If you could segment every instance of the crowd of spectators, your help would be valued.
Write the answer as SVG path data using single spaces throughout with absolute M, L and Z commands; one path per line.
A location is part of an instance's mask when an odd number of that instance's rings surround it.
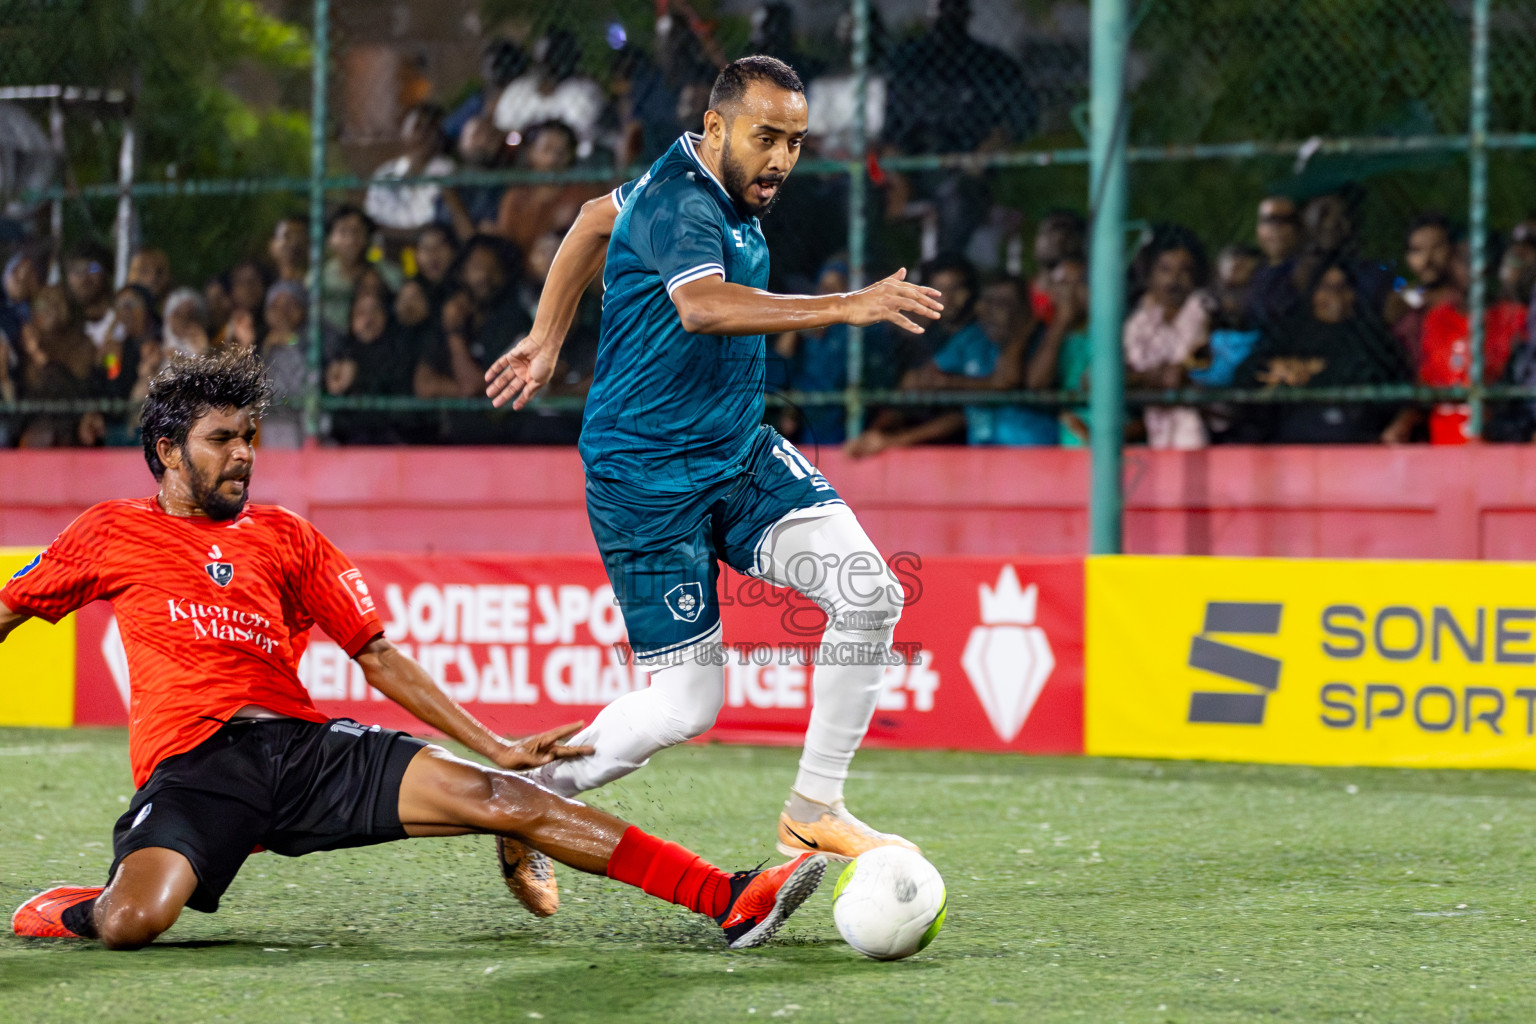
M 450 109 L 424 101 L 403 116 L 396 155 L 378 167 L 359 202 L 334 206 L 323 225 L 323 263 L 310 267 L 310 222 L 298 214 L 279 219 L 256 254 L 197 286 L 174 280 L 171 258 L 153 246 L 136 251 L 115 294 L 111 254 L 87 244 L 60 253 L 24 242 L 5 263 L 0 311 L 0 399 L 118 399 L 108 413 L 0 415 L 0 446 L 135 444 L 133 406 L 163 361 L 224 348 L 253 349 L 268 364 L 281 402 L 262 426 L 261 445 L 300 445 L 309 381 L 337 399 L 322 421 L 323 439 L 344 444 L 463 443 L 575 443 L 580 414 L 536 406 L 517 414 L 468 401 L 429 412 L 393 412 L 371 398 L 479 399 L 487 366 L 530 327 L 556 249 L 584 203 L 607 194 L 629 169 L 655 158 L 683 131 L 699 129 L 711 81 L 726 56 L 682 14 L 661 17 L 650 52 L 611 32 L 608 85 L 591 78 L 575 35 L 551 29 L 525 48 L 501 38 L 484 48 L 480 80 Z M 1406 225 L 1402 252 L 1370 259 L 1359 246 L 1360 190 L 1350 187 L 1314 196 L 1270 195 L 1258 201 L 1251 244 L 1229 245 L 1214 254 L 1188 228 L 1166 223 L 1147 229 L 1130 268 L 1121 346 L 1128 389 L 1303 389 L 1385 384 L 1469 385 L 1471 246 L 1448 218 L 1428 212 Z M 1022 233 L 1025 213 L 998 205 L 987 173 L 971 166 L 906 175 L 876 174 L 875 226 L 918 223 L 931 253 L 917 274 L 944 295 L 944 316 L 920 337 L 874 328 L 863 332 L 861 379 L 870 390 L 978 393 L 972 402 L 921 400 L 877 405 L 849 437 L 842 405 L 813 400 L 769 409 L 770 419 L 792 439 L 864 456 L 920 443 L 1022 446 L 1087 444 L 1090 415 L 1085 401 L 996 402 L 980 392 L 1087 392 L 1091 379 L 1086 223 L 1079 212 L 1059 208 L 1037 218 L 1028 273 L 1006 273 L 998 232 Z M 927 26 L 898 43 L 872 15 L 865 121 L 877 155 L 990 151 L 1027 141 L 1042 116 L 1026 70 L 1007 53 L 972 36 L 969 0 L 936 0 Z M 1130 410 L 1127 441 L 1187 450 L 1217 443 L 1463 443 L 1469 430 L 1467 405 L 1362 401 L 1157 403 Z M 833 293 L 847 290 L 845 178 L 800 176 L 767 220 L 775 290 Z M 1483 382 L 1536 385 L 1536 219 L 1514 226 L 1491 256 Z M 773 1 L 754 14 L 750 49 L 790 60 L 805 78 L 812 112 L 808 156 L 845 160 L 852 154 L 856 95 L 850 66 L 799 52 L 790 6 Z M 811 396 L 840 392 L 849 384 L 850 331 L 840 326 L 768 338 L 769 390 Z M 594 366 L 602 297 L 596 284 L 583 300 L 548 395 L 582 397 Z M 1490 403 L 1486 437 L 1527 442 L 1536 430 L 1536 402 Z M 437 184 L 413 179 L 513 167 L 548 176 L 525 183 Z M 873 262 L 903 263 L 898 246 L 875 243 Z M 317 308 L 320 352 L 309 348 Z

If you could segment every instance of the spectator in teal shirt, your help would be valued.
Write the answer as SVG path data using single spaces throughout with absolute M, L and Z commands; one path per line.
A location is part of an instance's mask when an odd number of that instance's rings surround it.
M 1038 347 L 1044 331 L 1032 314 L 1028 285 L 1017 277 L 1001 277 L 984 286 L 976 304 L 976 320 L 952 336 L 929 365 L 910 374 L 906 386 L 926 390 L 1015 390 L 1025 384 L 1025 368 L 1033 350 Z M 963 417 L 967 443 L 974 445 L 1032 446 L 1057 445 L 1058 431 L 1055 413 L 1046 407 L 971 404 L 952 416 Z

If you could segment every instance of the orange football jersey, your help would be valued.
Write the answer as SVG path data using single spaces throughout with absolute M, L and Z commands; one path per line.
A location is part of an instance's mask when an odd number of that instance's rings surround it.
M 131 688 L 130 745 L 134 784 L 142 786 L 160 760 L 192 749 L 244 705 L 258 705 L 298 719 L 325 722 L 296 674 L 312 626 L 318 624 L 352 656 L 383 631 L 363 576 L 312 524 L 282 507 L 251 504 L 232 522 L 169 515 L 154 497 L 103 502 L 85 512 L 0 590 L 0 603 L 52 622 L 88 603 L 102 598 L 112 602 L 128 661 Z

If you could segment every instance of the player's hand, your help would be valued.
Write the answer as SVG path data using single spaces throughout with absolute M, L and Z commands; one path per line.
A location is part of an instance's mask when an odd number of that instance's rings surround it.
M 594 748 L 587 745 L 575 746 L 562 743 L 585 726 L 585 721 L 575 721 L 538 734 L 513 741 L 492 757 L 499 767 L 510 770 L 523 770 L 540 766 L 552 761 L 590 755 Z
M 924 327 L 910 319 L 909 315 L 936 321 L 943 309 L 940 292 L 935 289 L 909 283 L 905 280 L 907 271 L 903 268 L 888 277 L 865 288 L 847 295 L 848 305 L 846 323 L 858 326 L 868 326 L 876 323 L 887 322 L 913 333 L 924 333 Z
M 494 407 L 501 407 L 512 401 L 515 410 L 521 410 L 534 395 L 551 380 L 557 363 L 559 346 L 547 343 L 530 335 L 523 338 L 494 362 L 485 374 L 487 396 L 492 399 Z

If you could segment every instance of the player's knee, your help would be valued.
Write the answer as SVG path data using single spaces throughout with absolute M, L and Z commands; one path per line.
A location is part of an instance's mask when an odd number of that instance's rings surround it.
M 877 577 L 854 593 L 845 594 L 834 610 L 833 623 L 836 628 L 857 632 L 888 633 L 893 630 L 900 618 L 904 605 L 903 589 L 887 568 L 883 577 Z
M 165 906 L 127 903 L 114 905 L 97 920 L 97 928 L 100 939 L 109 950 L 134 950 L 146 946 L 175 923 L 179 915 L 179 909 Z
M 669 709 L 667 724 L 673 735 L 674 742 L 680 742 L 700 736 L 713 727 L 724 702 L 723 689 L 699 692 L 696 700 L 686 705 L 675 705 Z

